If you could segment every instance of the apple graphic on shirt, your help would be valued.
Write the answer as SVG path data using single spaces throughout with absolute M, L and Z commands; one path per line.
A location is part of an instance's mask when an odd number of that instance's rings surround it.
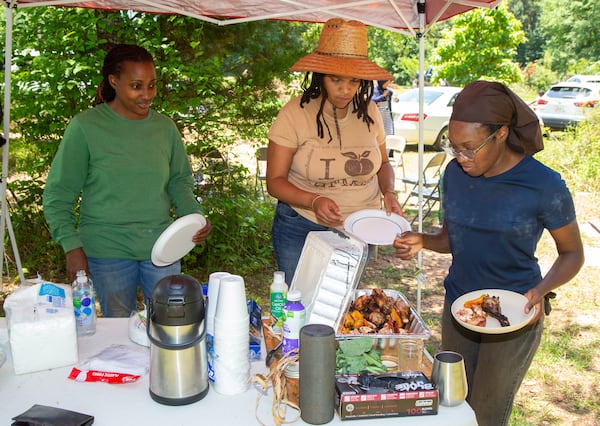
M 345 152 L 341 154 L 349 158 L 346 162 L 344 169 L 346 173 L 350 176 L 357 176 L 366 175 L 373 171 L 374 165 L 372 161 L 367 158 L 370 154 L 370 150 L 366 150 L 361 155 L 354 152 Z

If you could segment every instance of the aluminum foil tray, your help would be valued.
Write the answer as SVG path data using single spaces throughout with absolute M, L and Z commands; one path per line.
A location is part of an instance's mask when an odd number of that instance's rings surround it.
M 344 339 L 362 337 L 366 336 L 381 339 L 399 339 L 408 338 L 425 340 L 431 337 L 431 332 L 426 325 L 423 320 L 406 298 L 400 291 L 389 289 L 383 289 L 386 295 L 391 297 L 396 300 L 400 299 L 410 306 L 410 313 L 409 324 L 406 329 L 409 333 L 399 334 L 378 334 L 374 333 L 364 334 L 342 334 L 338 333 L 339 325 L 348 309 L 352 301 L 362 295 L 371 295 L 371 289 L 359 289 L 354 291 L 353 298 L 347 302 L 344 309 L 336 322 L 336 336 L 337 340 Z
M 362 276 L 368 255 L 368 244 L 338 229 L 329 231 L 313 231 L 308 233 L 290 289 L 301 290 L 303 304 L 306 310 L 306 324 L 326 324 L 337 330 L 338 322 L 348 306 Z

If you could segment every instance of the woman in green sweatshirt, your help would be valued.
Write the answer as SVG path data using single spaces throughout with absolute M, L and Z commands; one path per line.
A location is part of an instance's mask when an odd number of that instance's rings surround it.
M 43 199 L 44 213 L 54 238 L 66 252 L 67 279 L 72 280 L 77 270 L 87 270 L 93 280 L 103 315 L 108 317 L 127 316 L 135 309 L 138 284 L 142 288 L 145 298 L 149 298 L 156 283 L 164 276 L 181 273 L 180 261 L 165 267 L 154 266 L 150 260 L 153 243 L 172 221 L 170 210 L 172 206 L 178 216 L 203 212 L 193 193 L 192 170 L 179 132 L 172 120 L 150 108 L 153 99 L 156 95 L 156 74 L 153 59 L 149 52 L 138 45 L 116 45 L 106 56 L 102 70 L 103 79 L 99 87 L 94 107 L 75 116 L 67 128 L 48 175 Z M 206 226 L 191 237 L 195 244 L 203 243 L 212 228 L 208 220 Z M 80 200 L 80 213 L 75 217 L 74 204 Z

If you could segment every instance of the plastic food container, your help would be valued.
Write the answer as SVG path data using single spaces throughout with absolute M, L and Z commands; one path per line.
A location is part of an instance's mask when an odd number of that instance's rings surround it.
M 368 244 L 339 230 L 331 231 L 311 231 L 307 236 L 290 289 L 300 290 L 302 295 L 302 302 L 306 310 L 306 319 L 305 324 L 325 324 L 337 329 L 338 323 L 350 301 L 362 276 L 368 255 Z

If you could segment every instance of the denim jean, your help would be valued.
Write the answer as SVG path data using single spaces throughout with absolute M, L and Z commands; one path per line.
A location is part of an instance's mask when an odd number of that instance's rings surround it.
M 464 358 L 469 390 L 467 400 L 475 412 L 479 426 L 500 426 L 507 425 L 510 417 L 515 396 L 539 346 L 543 330 L 543 317 L 535 323 L 516 331 L 504 334 L 482 334 L 471 331 L 458 324 L 451 314 L 451 303 L 446 299 L 444 306 L 442 321 L 442 348 L 460 353 Z
M 142 261 L 123 259 L 88 258 L 88 263 L 96 294 L 104 317 L 127 317 L 136 310 L 137 292 L 138 286 L 141 287 L 145 300 L 151 298 L 153 290 L 160 279 L 166 276 L 182 273 L 180 261 L 164 267 L 157 267 L 150 260 Z
M 304 244 L 307 236 L 310 231 L 327 231 L 329 228 L 310 221 L 299 214 L 291 207 L 287 204 L 280 201 L 277 205 L 272 226 L 272 241 L 278 269 L 285 272 L 285 280 L 288 285 L 291 285 L 294 274 L 301 255 Z

